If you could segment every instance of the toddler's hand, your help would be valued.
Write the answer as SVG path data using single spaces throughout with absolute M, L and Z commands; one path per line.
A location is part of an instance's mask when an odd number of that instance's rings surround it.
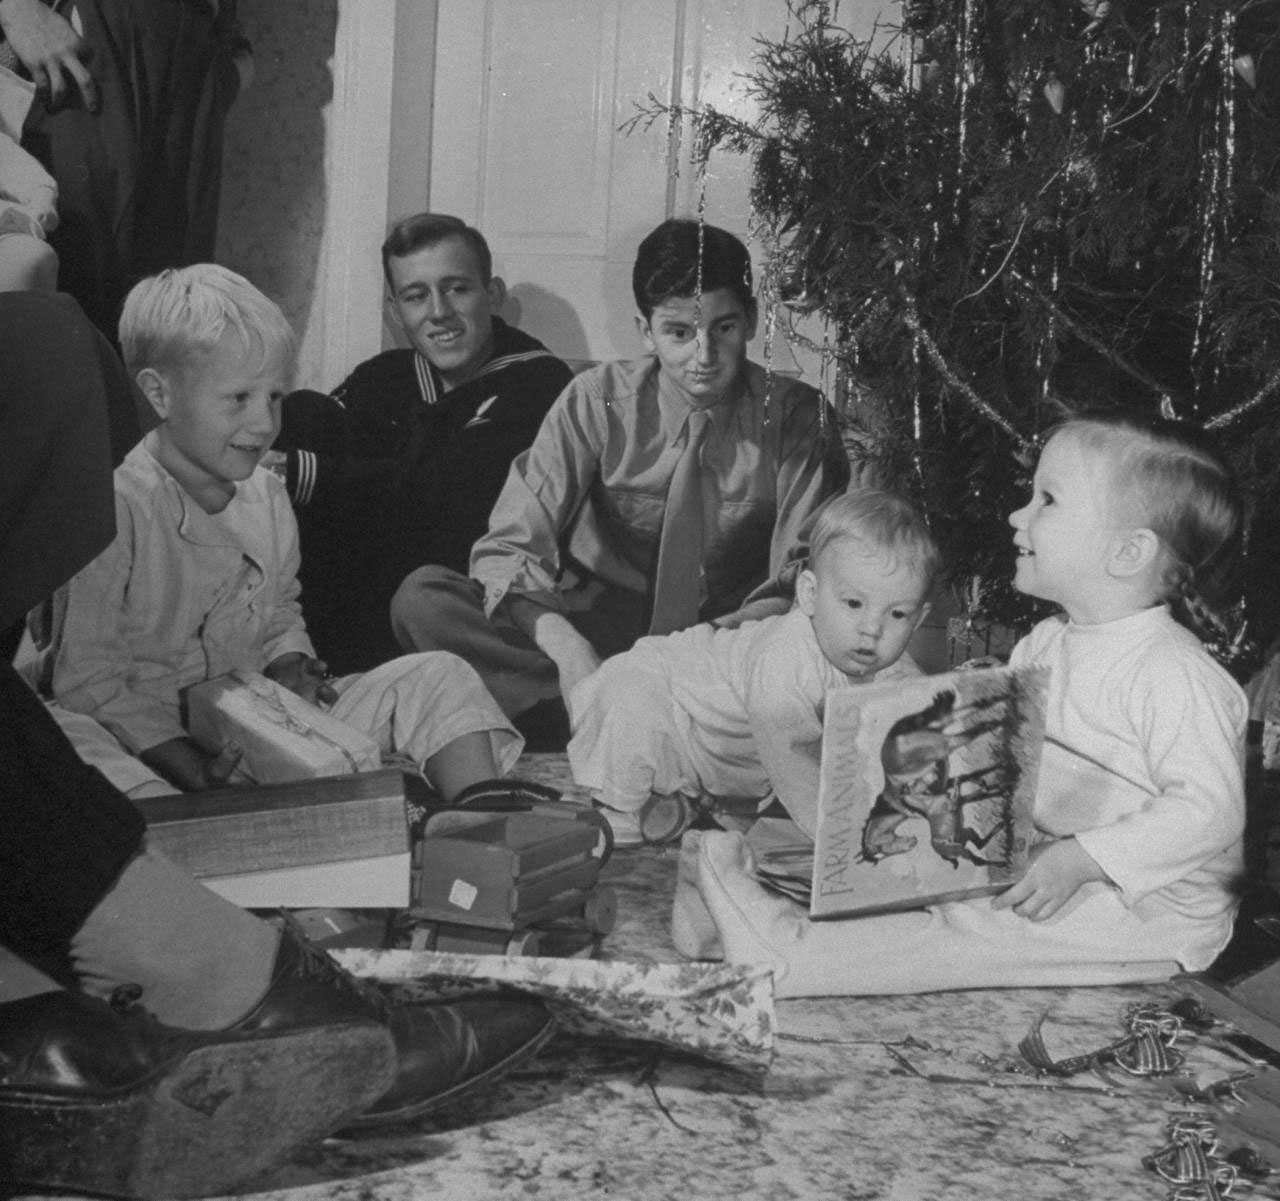
M 292 652 L 275 660 L 263 671 L 267 676 L 310 703 L 322 707 L 330 706 L 337 700 L 338 694 L 329 680 L 327 664 L 316 658 Z
M 1044 844 L 1032 852 L 1032 858 L 1022 879 L 994 899 L 992 908 L 1001 909 L 1012 908 L 1015 913 L 1032 921 L 1043 921 L 1057 913 L 1083 884 L 1093 881 L 1108 881 L 1105 872 L 1073 836 Z

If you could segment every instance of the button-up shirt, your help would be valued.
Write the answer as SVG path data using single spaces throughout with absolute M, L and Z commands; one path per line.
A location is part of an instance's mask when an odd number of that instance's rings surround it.
M 232 501 L 217 515 L 204 511 L 153 456 L 144 438 L 115 472 L 116 536 L 110 547 L 67 583 L 54 604 L 59 626 L 40 666 L 40 682 L 65 708 L 93 716 L 135 754 L 185 734 L 180 711 L 180 691 L 190 684 L 237 669 L 256 671 L 288 652 L 314 653 L 302 619 L 297 578 L 299 558 L 297 528 L 283 483 L 262 467 L 238 485 Z
M 473 548 L 470 574 L 484 585 L 488 613 L 509 593 L 525 596 L 558 612 L 590 609 L 603 590 L 620 591 L 644 599 L 651 588 L 668 487 L 687 434 L 689 402 L 663 385 L 656 357 L 600 365 L 574 378 L 549 412 L 531 448 L 515 460 L 492 514 L 488 531 Z M 702 465 L 710 480 L 703 560 L 707 598 L 700 617 L 705 620 L 735 610 L 752 589 L 805 552 L 805 524 L 819 504 L 846 483 L 849 471 L 833 426 L 823 415 L 823 400 L 813 388 L 747 363 L 740 390 L 711 407 L 711 427 L 703 444 Z

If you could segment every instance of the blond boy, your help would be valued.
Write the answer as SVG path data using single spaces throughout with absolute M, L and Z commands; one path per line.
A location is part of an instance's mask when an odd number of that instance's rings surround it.
M 298 532 L 284 485 L 260 463 L 279 430 L 280 406 L 293 364 L 294 336 L 280 309 L 244 278 L 216 265 L 162 271 L 136 285 L 126 300 L 120 330 L 126 365 L 160 421 L 114 473 L 117 535 L 112 545 L 71 580 L 54 609 L 61 617 L 39 665 L 46 692 L 68 709 L 92 716 L 142 762 L 181 789 L 201 789 L 223 784 L 233 763 L 199 748 L 184 729 L 181 697 L 186 686 L 234 670 L 260 671 L 374 738 L 383 750 L 411 757 L 445 799 L 508 771 L 523 745 L 470 667 L 442 652 L 400 657 L 363 674 L 330 680 L 308 637 L 300 608 Z

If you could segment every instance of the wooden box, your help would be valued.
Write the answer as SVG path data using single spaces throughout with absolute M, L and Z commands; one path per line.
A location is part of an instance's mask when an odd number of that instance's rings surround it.
M 511 929 L 553 918 L 578 905 L 597 882 L 601 862 L 595 855 L 599 834 L 592 824 L 534 813 L 494 814 L 436 836 L 429 831 L 421 846 L 421 878 L 414 906 L 415 913 L 464 925 Z
M 210 888 L 245 908 L 372 907 L 406 907 L 410 898 L 410 849 L 405 800 L 425 784 L 393 768 L 374 772 L 253 787 L 239 787 L 140 799 L 135 802 L 148 821 L 150 843 L 184 866 Z

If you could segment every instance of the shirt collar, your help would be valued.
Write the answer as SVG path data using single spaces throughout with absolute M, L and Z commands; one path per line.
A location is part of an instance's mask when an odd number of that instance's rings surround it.
M 669 440 L 674 440 L 686 426 L 690 414 L 693 410 L 687 399 L 668 383 L 655 355 L 653 365 L 656 393 L 663 431 Z M 735 388 L 704 410 L 710 415 L 712 429 L 718 434 L 726 434 L 743 400 L 750 391 L 750 380 L 744 372 Z

